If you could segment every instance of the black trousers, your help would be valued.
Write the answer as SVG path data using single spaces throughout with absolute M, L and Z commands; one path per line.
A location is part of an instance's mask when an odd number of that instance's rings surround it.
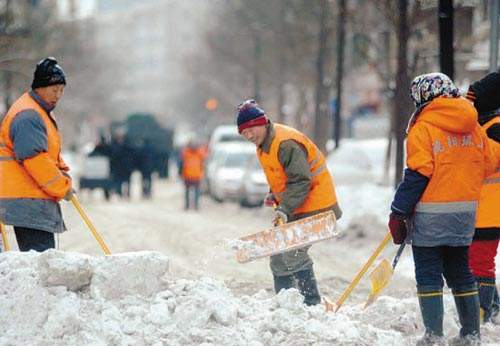
M 15 226 L 14 229 L 18 245 L 20 251 L 27 251 L 34 250 L 40 252 L 53 248 L 55 248 L 55 242 L 54 233 L 23 227 L 19 227 Z

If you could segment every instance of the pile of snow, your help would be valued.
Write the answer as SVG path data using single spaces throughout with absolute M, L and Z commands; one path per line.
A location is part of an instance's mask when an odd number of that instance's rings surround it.
M 306 307 L 297 291 L 293 289 L 282 292 L 277 296 L 261 291 L 251 296 L 236 297 L 222 282 L 206 277 L 197 280 L 175 279 L 169 273 L 169 259 L 158 252 L 137 252 L 98 258 L 80 254 L 52 250 L 41 254 L 12 252 L 0 254 L 0 345 L 25 344 L 70 345 L 234 345 L 411 345 L 422 332 L 416 300 L 382 297 L 365 311 L 359 306 L 345 306 L 338 314 L 326 313 L 322 306 Z M 454 317 L 446 327 L 455 333 L 458 329 Z

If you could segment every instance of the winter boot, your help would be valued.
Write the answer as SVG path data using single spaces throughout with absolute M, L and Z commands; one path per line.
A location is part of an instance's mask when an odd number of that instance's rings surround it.
M 443 294 L 442 287 L 438 286 L 417 286 L 417 293 L 424 326 L 425 326 L 425 335 L 417 342 L 417 346 L 422 346 L 439 345 L 444 343 L 443 332 L 443 318 L 444 314 L 443 301 Z
M 500 321 L 498 317 L 499 316 L 500 308 L 500 298 L 498 293 L 498 289 L 499 288 L 495 287 L 494 296 L 492 304 L 491 315 L 492 321 L 495 323 L 500 323 Z
M 476 345 L 480 344 L 480 314 L 479 297 L 476 285 L 472 285 L 454 289 L 452 289 L 461 327 L 459 337 L 454 338 L 450 344 L 455 345 Z
M 295 279 L 293 275 L 291 275 L 279 276 L 273 275 L 275 292 L 277 294 L 283 289 L 287 289 L 294 288 L 295 286 Z
M 479 297 L 480 305 L 481 321 L 485 323 L 487 322 L 491 322 L 492 308 L 493 301 L 496 287 L 494 278 L 476 277 L 479 287 Z
M 317 285 L 317 284 L 312 266 L 310 269 L 303 270 L 295 273 L 294 275 L 298 282 L 298 287 L 300 292 L 304 297 L 304 303 L 309 306 L 314 305 L 321 303 L 321 299 Z

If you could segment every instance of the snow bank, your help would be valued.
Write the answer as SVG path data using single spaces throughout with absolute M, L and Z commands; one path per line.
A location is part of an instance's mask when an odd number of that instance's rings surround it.
M 262 290 L 251 296 L 236 297 L 222 282 L 206 277 L 197 280 L 175 279 L 169 275 L 169 259 L 157 252 L 142 252 L 95 258 L 84 255 L 52 250 L 41 254 L 12 252 L 0 254 L 0 345 L 28 344 L 59 345 L 305 345 L 411 345 L 421 333 L 416 300 L 382 297 L 365 311 L 359 306 L 346 306 L 337 314 L 325 313 L 322 306 L 308 307 L 302 304 L 302 298 L 294 288 L 274 296 Z M 456 324 L 451 318 L 447 329 L 457 330 Z

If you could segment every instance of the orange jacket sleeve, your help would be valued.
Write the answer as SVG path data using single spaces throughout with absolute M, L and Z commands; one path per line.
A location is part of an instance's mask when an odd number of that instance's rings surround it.
M 61 171 L 56 162 L 53 161 L 45 151 L 39 154 L 23 161 L 23 166 L 44 192 L 58 200 L 62 199 L 71 188 L 72 184 L 71 179 L 61 173 Z
M 483 149 L 485 166 L 485 175 L 486 177 L 492 174 L 499 168 L 500 161 L 500 144 L 493 140 L 488 137 L 485 130 L 481 128 L 481 133 L 483 145 Z
M 411 129 L 408 135 L 406 146 L 407 146 L 407 167 L 429 178 L 432 176 L 434 169 L 434 161 L 432 149 L 432 141 L 430 136 L 425 127 L 419 124 L 415 124 Z

